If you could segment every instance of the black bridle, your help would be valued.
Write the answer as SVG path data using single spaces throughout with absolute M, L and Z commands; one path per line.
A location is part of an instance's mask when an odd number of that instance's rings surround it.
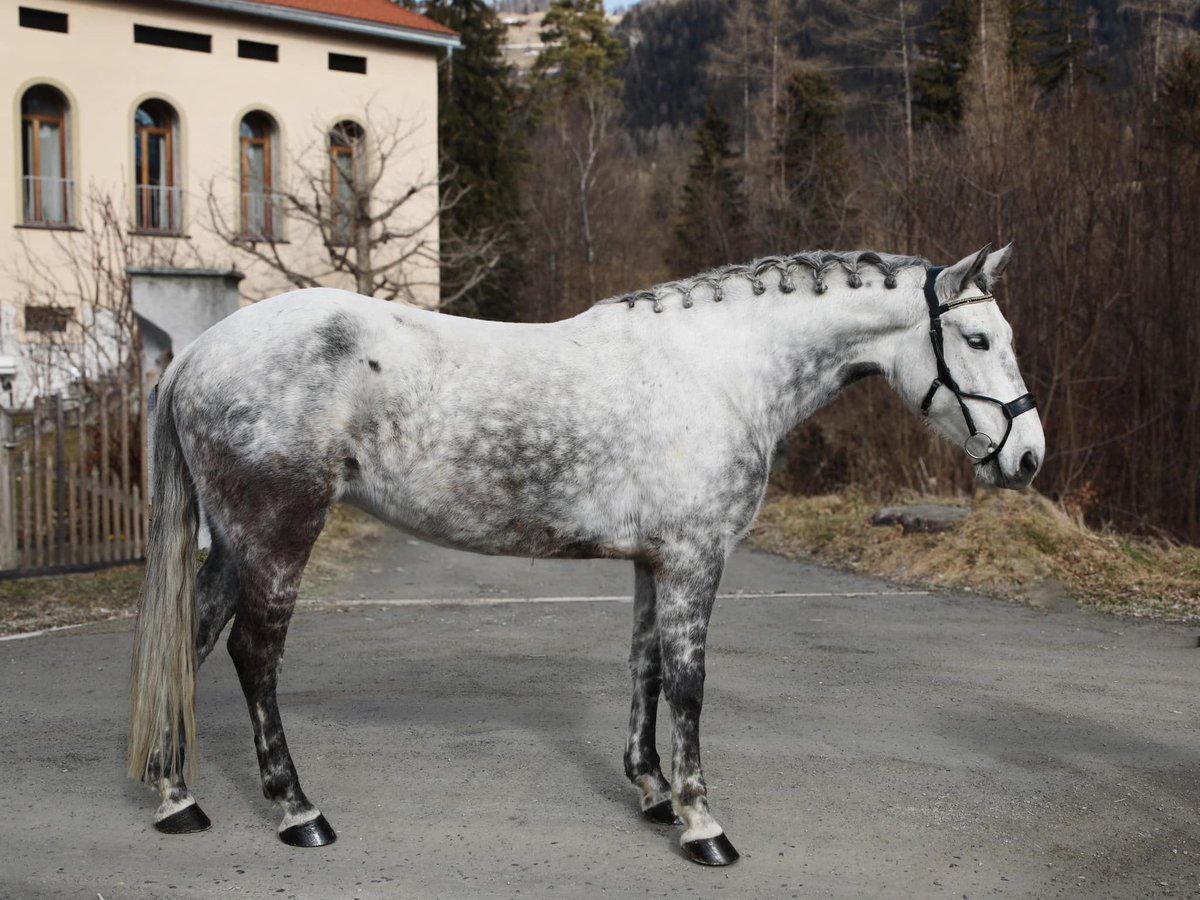
M 939 303 L 935 290 L 936 279 L 945 267 L 936 267 L 928 269 L 924 290 L 930 317 L 930 335 L 937 366 L 937 377 L 933 380 L 921 406 L 922 415 L 928 416 L 934 396 L 943 385 L 955 394 L 970 434 L 964 443 L 964 449 L 978 467 L 996 459 L 1009 437 L 1015 417 L 1037 407 L 1033 394 L 1028 392 L 1007 403 L 988 396 L 962 391 L 948 369 L 944 355 L 944 342 L 941 315 L 962 305 L 995 300 L 991 294 Z M 983 401 L 997 405 L 1005 416 L 1006 424 L 1004 433 L 998 444 L 989 435 L 977 429 L 966 403 L 967 399 Z

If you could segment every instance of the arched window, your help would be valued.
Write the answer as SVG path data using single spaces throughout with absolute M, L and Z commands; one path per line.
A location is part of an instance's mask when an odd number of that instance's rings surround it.
M 365 135 L 361 126 L 351 121 L 341 121 L 333 128 L 329 135 L 330 174 L 331 239 L 338 244 L 351 244 L 354 240 L 359 210 L 367 204 L 366 187 L 362 174 L 364 164 L 363 149 Z
M 276 179 L 275 174 L 278 129 L 270 116 L 259 110 L 246 115 L 239 125 L 241 205 L 241 230 L 244 237 L 272 240 L 281 236 L 282 217 L 275 189 Z
M 136 222 L 139 230 L 168 233 L 178 233 L 182 230 L 181 201 L 178 173 L 178 117 L 170 105 L 160 100 L 147 100 L 138 107 L 135 113 Z
M 22 129 L 23 218 L 26 225 L 65 226 L 73 224 L 73 183 L 70 176 L 68 145 L 68 104 L 62 93 L 47 85 L 37 85 L 25 92 L 21 100 Z

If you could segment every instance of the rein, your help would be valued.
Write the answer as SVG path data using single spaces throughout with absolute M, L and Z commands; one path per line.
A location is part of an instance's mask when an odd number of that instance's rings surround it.
M 941 318 L 943 314 L 961 306 L 981 302 L 995 301 L 991 294 L 940 303 L 936 295 L 935 288 L 937 277 L 946 267 L 935 267 L 928 269 L 924 286 L 924 293 L 930 316 L 930 335 L 937 366 L 937 375 L 933 380 L 921 404 L 921 413 L 927 417 L 934 397 L 940 387 L 946 387 L 955 395 L 970 434 L 964 442 L 964 449 L 977 466 L 982 466 L 996 458 L 1009 438 L 1015 417 L 1036 407 L 1036 401 L 1032 393 L 1028 392 L 1006 403 L 989 396 L 962 391 L 949 371 L 944 355 L 944 340 Z M 1000 408 L 1006 420 L 1005 431 L 998 444 L 989 435 L 977 429 L 966 402 L 969 398 L 994 404 Z

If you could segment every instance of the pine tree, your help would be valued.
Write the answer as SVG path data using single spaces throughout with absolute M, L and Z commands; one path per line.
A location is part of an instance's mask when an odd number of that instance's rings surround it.
M 709 104 L 695 134 L 695 153 L 689 166 L 688 178 L 682 190 L 682 201 L 675 233 L 676 245 L 673 261 L 679 275 L 688 274 L 740 259 L 747 220 L 741 181 L 734 164 L 736 157 L 729 149 L 730 124 Z
M 1156 101 L 1153 108 L 1154 123 L 1173 143 L 1196 152 L 1200 151 L 1200 48 L 1189 46 L 1183 48 L 1163 70 L 1159 78 Z
M 608 89 L 614 96 L 620 93 L 622 85 L 616 73 L 619 65 L 625 58 L 625 48 L 619 39 L 614 36 L 605 15 L 602 0 L 554 0 L 543 20 L 540 35 L 543 46 L 533 66 L 534 83 L 544 88 L 552 85 L 562 92 L 570 93 L 586 87 Z
M 1089 57 L 1094 47 L 1086 15 L 1080 12 L 1075 0 L 1010 0 L 1010 59 L 1014 66 L 1027 72 L 1033 82 L 1044 90 L 1051 91 L 1063 86 L 1069 89 L 1088 76 L 1099 74 L 1099 69 L 1090 62 Z
M 929 22 L 934 36 L 920 43 L 920 51 L 927 60 L 917 67 L 913 75 L 915 119 L 917 123 L 954 128 L 961 122 L 965 107 L 966 77 L 971 63 L 976 31 L 976 3 L 972 0 L 946 0 Z
M 462 195 L 440 220 L 445 240 L 482 228 L 494 229 L 503 245 L 511 243 L 511 224 L 518 214 L 519 135 L 514 128 L 516 97 L 510 68 L 501 54 L 506 29 L 486 0 L 429 0 L 422 11 L 430 18 L 459 32 L 462 46 L 440 66 L 439 134 L 442 154 L 451 171 L 451 189 Z M 514 284 L 517 276 L 515 252 L 501 252 L 501 261 L 491 275 L 466 294 L 454 311 L 487 318 L 512 319 L 515 313 Z M 444 277 L 452 281 L 461 273 L 445 272 Z
M 793 246 L 836 243 L 832 231 L 835 219 L 841 216 L 850 179 L 850 165 L 846 139 L 841 127 L 842 101 L 831 77 L 818 69 L 801 69 L 792 73 L 785 86 L 780 104 L 781 132 L 776 150 L 784 176 L 784 208 L 779 211 L 779 219 L 788 225 L 781 239 Z

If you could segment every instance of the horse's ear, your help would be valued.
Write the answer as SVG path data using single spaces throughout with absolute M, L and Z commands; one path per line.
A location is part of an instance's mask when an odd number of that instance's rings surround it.
M 999 250 L 989 254 L 982 270 L 976 279 L 976 283 L 982 290 L 989 292 L 993 289 L 997 281 L 1003 273 L 1011 257 L 1012 242 L 1011 242 Z
M 947 302 L 953 299 L 974 282 L 983 270 L 992 245 L 988 244 L 976 254 L 964 258 L 941 272 L 936 283 L 936 294 L 941 302 Z

